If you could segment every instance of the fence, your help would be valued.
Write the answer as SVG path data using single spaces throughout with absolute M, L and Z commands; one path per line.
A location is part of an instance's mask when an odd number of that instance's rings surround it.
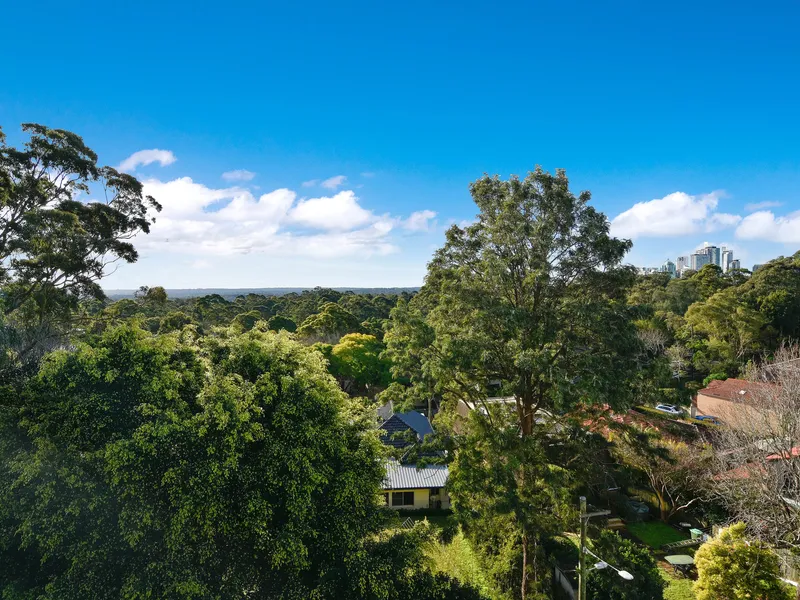
M 570 580 L 561 570 L 558 566 L 554 566 L 554 585 L 564 592 L 566 598 L 573 600 L 577 599 L 577 591 L 573 586 Z

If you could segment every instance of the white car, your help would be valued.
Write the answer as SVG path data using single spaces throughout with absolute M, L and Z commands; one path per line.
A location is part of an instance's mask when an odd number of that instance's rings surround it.
M 655 410 L 669 414 L 675 416 L 679 416 L 683 414 L 683 410 L 673 405 L 660 404 L 655 407 Z

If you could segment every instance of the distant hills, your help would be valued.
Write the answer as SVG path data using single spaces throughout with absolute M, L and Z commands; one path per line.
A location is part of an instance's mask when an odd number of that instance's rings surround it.
M 232 300 L 241 295 L 254 294 L 269 296 L 279 296 L 292 293 L 299 293 L 316 288 L 290 287 L 283 288 L 206 288 L 184 289 L 166 289 L 168 297 L 176 299 L 181 298 L 191 298 L 217 294 L 228 300 Z M 418 291 L 418 287 L 367 288 L 345 287 L 347 288 L 327 288 L 340 292 L 352 292 L 358 294 L 399 294 L 403 292 L 412 293 Z M 113 300 L 128 298 L 134 298 L 135 290 L 115 289 L 117 290 L 105 290 L 107 296 Z

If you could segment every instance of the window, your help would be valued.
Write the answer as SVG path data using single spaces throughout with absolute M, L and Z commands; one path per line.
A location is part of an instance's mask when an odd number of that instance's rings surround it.
M 440 493 L 440 488 L 436 487 L 434 488 L 430 488 L 430 496 L 438 496 Z
M 392 506 L 414 506 L 414 491 L 408 492 L 392 492 Z

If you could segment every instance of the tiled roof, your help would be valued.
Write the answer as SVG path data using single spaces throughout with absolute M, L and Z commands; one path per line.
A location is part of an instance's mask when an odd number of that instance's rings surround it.
M 416 465 L 404 465 L 393 461 L 389 461 L 386 466 L 387 475 L 382 485 L 382 489 L 386 490 L 399 489 L 414 489 L 438 487 L 445 487 L 449 474 L 449 468 L 445 465 L 429 465 L 418 470 Z
M 434 433 L 430 422 L 427 417 L 416 411 L 410 411 L 405 413 L 396 413 L 396 416 L 411 428 L 422 438 L 427 435 Z
M 423 415 L 415 411 L 411 411 L 406 413 L 396 413 L 381 424 L 380 429 L 384 431 L 381 434 L 382 443 L 398 448 L 404 448 L 412 445 L 413 441 L 409 440 L 409 435 L 403 435 L 404 432 L 413 431 L 416 435 L 417 441 L 422 441 L 425 436 L 433 433 L 433 430 L 427 418 Z
M 776 386 L 766 383 L 759 383 L 743 380 L 730 378 L 726 380 L 717 380 L 711 381 L 707 387 L 698 391 L 698 394 L 701 394 L 730 401 L 746 401 L 758 394 L 770 394 L 775 392 Z

